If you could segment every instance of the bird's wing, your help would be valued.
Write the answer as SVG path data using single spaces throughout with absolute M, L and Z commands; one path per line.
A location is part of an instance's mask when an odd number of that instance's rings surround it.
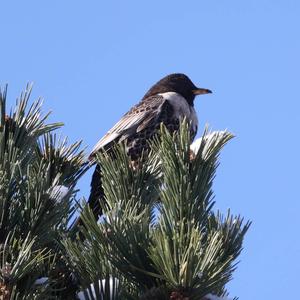
M 111 143 L 121 141 L 151 125 L 159 116 L 163 105 L 166 101 L 163 96 L 159 95 L 155 95 L 145 99 L 135 106 L 128 112 L 106 133 L 97 143 L 93 149 L 89 157 L 92 158 L 95 154 L 95 153 L 101 149 L 106 149 L 110 147 Z

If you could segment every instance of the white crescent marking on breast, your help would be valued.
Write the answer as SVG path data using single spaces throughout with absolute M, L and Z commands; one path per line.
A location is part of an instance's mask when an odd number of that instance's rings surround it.
M 187 118 L 187 120 L 191 122 L 192 129 L 197 132 L 198 120 L 197 115 L 195 110 L 193 106 L 190 106 L 184 97 L 179 94 L 175 92 L 167 92 L 165 93 L 160 93 L 159 95 L 163 96 L 172 106 L 174 110 L 175 114 L 178 119 L 181 119 L 185 117 Z

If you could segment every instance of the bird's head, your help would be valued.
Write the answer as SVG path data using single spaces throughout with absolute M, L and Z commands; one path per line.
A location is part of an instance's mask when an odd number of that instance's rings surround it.
M 161 93 L 170 92 L 174 92 L 178 93 L 184 97 L 191 106 L 194 100 L 197 95 L 212 93 L 209 89 L 199 88 L 195 86 L 193 82 L 189 78 L 189 77 L 184 74 L 178 73 L 168 75 L 163 78 L 150 88 L 143 98 L 144 99 L 151 96 Z

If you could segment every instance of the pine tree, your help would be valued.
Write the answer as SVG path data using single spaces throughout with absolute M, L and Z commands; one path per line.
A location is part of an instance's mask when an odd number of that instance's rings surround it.
M 68 146 L 66 140 L 57 138 L 53 131 L 60 127 L 60 123 L 46 124 L 48 115 L 42 116 L 40 100 L 28 105 L 31 89 L 29 85 L 11 114 L 6 113 L 6 87 L 0 94 L 1 115 L 0 134 L 0 209 L 1 215 L 0 240 L 0 299 L 96 299 L 187 300 L 191 299 L 200 300 L 213 299 L 211 295 L 222 296 L 227 294 L 225 287 L 230 280 L 237 264 L 236 260 L 242 249 L 242 242 L 250 224 L 238 216 L 232 216 L 229 211 L 224 215 L 213 210 L 214 198 L 212 186 L 218 164 L 220 150 L 233 136 L 227 131 L 209 133 L 206 129 L 193 152 L 190 148 L 189 126 L 184 120 L 179 133 L 171 135 L 163 125 L 158 138 L 151 142 L 151 152 L 144 155 L 138 163 L 133 165 L 126 154 L 124 145 L 117 145 L 111 154 L 99 153 L 97 161 L 101 166 L 105 201 L 101 202 L 104 214 L 97 222 L 85 201 L 80 205 L 76 195 L 76 183 L 89 167 L 79 142 Z M 71 225 L 75 210 L 74 203 L 84 208 L 80 212 L 84 225 L 78 228 Z

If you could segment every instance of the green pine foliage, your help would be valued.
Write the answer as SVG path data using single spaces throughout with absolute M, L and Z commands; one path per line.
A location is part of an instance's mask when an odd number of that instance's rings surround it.
M 99 287 L 98 278 L 118 277 L 118 286 L 113 299 L 203 299 L 206 294 L 225 295 L 225 284 L 232 278 L 232 274 L 236 266 L 236 258 L 240 253 L 244 236 L 250 224 L 244 224 L 240 216 L 232 216 L 229 211 L 226 216 L 212 210 L 214 203 L 212 185 L 218 163 L 219 151 L 233 137 L 228 131 L 211 134 L 205 131 L 197 154 L 191 158 L 190 147 L 190 138 L 188 124 L 184 122 L 179 133 L 173 136 L 162 125 L 160 137 L 151 144 L 152 152 L 147 157 L 143 157 L 137 166 L 133 166 L 126 154 L 124 145 L 115 148 L 114 155 L 103 153 L 98 155 L 98 163 L 102 166 L 103 186 L 105 193 L 104 217 L 98 224 L 87 206 L 83 213 L 84 226 L 81 231 L 85 238 L 83 242 L 70 240 L 66 243 L 70 259 L 75 259 L 73 250 L 82 247 L 80 252 L 89 268 L 89 278 L 87 286 L 84 281 L 86 277 L 82 269 L 78 270 L 80 258 L 73 266 L 83 290 L 89 287 L 90 282 Z M 108 260 L 105 264 L 96 263 L 94 249 L 97 244 L 100 254 Z M 91 292 L 85 299 L 94 299 Z M 95 299 L 100 299 L 99 293 Z
M 42 101 L 38 100 L 29 105 L 31 86 L 28 86 L 17 101 L 15 109 L 7 114 L 6 107 L 6 99 L 7 91 L 6 87 L 0 93 L 0 175 L 0 299 L 50 299 L 56 289 L 59 274 L 58 265 L 65 265 L 61 261 L 61 252 L 58 241 L 62 233 L 67 231 L 67 224 L 74 210 L 71 203 L 75 195 L 75 183 L 85 170 L 83 151 L 79 151 L 80 142 L 67 147 L 66 140 L 58 141 L 56 137 L 52 132 L 61 126 L 61 123 L 45 124 L 48 116 L 41 113 Z M 39 285 L 35 281 L 42 277 L 47 277 L 47 284 Z M 62 195 L 62 188 L 68 191 Z
M 21 299 L 36 299 L 137 300 L 165 300 L 203 300 L 208 293 L 221 296 L 226 294 L 225 286 L 232 278 L 242 246 L 242 242 L 250 224 L 238 216 L 232 216 L 229 211 L 224 215 L 213 210 L 214 198 L 212 187 L 219 161 L 219 155 L 222 148 L 233 136 L 228 132 L 204 132 L 197 153 L 191 153 L 189 127 L 184 120 L 177 134 L 171 135 L 163 125 L 159 137 L 151 142 L 151 153 L 145 153 L 141 159 L 133 164 L 126 154 L 125 145 L 117 145 L 111 153 L 99 153 L 96 160 L 101 166 L 102 177 L 105 199 L 101 204 L 104 213 L 100 220 L 95 220 L 92 212 L 83 200 L 81 212 L 83 227 L 70 226 L 74 218 L 74 204 L 79 203 L 76 197 L 76 183 L 89 167 L 79 142 L 68 146 L 66 139 L 59 139 L 53 132 L 63 124 L 46 124 L 48 115 L 41 114 L 42 101 L 38 100 L 29 105 L 31 86 L 27 87 L 11 113 L 6 113 L 6 87 L 0 94 L 1 117 L 0 131 L 0 300 Z

